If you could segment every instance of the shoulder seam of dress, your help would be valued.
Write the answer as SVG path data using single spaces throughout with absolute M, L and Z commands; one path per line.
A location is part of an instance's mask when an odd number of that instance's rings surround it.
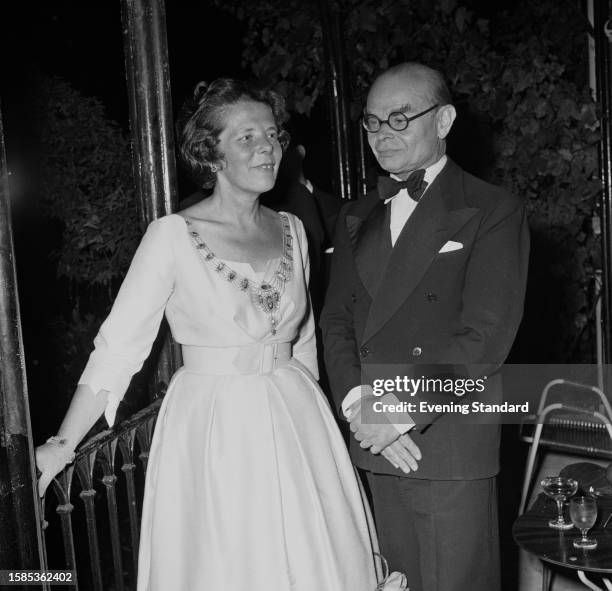
M 180 218 L 179 214 L 169 214 L 164 216 L 157 218 L 150 223 L 147 229 L 153 227 L 158 229 L 157 231 L 161 234 L 162 240 L 166 247 L 169 247 L 170 263 L 172 270 L 172 280 L 173 292 L 176 282 L 176 274 L 175 272 L 177 259 L 175 249 L 174 241 L 168 233 L 168 229 L 164 226 L 168 225 L 165 220 L 175 216 Z

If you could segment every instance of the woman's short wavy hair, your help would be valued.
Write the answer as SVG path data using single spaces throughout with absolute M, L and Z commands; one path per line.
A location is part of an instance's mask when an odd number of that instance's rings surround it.
M 225 108 L 241 101 L 252 101 L 266 104 L 270 107 L 279 130 L 279 141 L 284 151 L 289 142 L 289 135 L 282 126 L 288 118 L 284 98 L 274 91 L 262 88 L 254 84 L 230 78 L 220 78 L 208 84 L 202 81 L 196 85 L 192 96 L 186 100 L 180 112 L 177 122 L 178 147 L 181 160 L 193 179 L 200 188 L 213 188 L 216 183 L 216 175 L 211 166 L 218 164 L 224 156 L 218 148 L 219 136 L 225 127 L 222 113 Z

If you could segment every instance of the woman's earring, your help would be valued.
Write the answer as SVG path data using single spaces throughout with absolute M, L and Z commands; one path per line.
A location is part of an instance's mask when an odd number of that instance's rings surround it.
M 219 167 L 215 164 L 214 164 L 210 166 L 212 174 L 213 173 L 217 173 L 219 171 Z

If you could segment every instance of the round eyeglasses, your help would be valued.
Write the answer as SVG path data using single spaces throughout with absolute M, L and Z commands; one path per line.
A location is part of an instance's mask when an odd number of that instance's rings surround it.
M 440 105 L 436 104 L 431 107 L 413 116 L 409 117 L 404 113 L 400 111 L 390 113 L 388 118 L 384 120 L 379 119 L 376 115 L 369 113 L 365 113 L 362 118 L 362 124 L 365 130 L 370 133 L 375 133 L 379 131 L 384 123 L 388 124 L 390 128 L 396 131 L 403 131 L 408 127 L 410 122 L 421 117 L 435 109 Z

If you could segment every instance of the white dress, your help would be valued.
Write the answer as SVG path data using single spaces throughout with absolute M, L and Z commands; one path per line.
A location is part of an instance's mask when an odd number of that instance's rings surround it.
M 280 260 L 269 261 L 267 270 L 258 276 L 247 264 L 229 262 L 221 273 L 197 246 L 183 217 L 171 214 L 152 223 L 142 240 L 110 314 L 101 327 L 88 364 L 79 382 L 90 385 L 94 391 L 109 390 L 109 403 L 105 413 L 110 425 L 130 379 L 147 357 L 164 312 L 176 341 L 182 345 L 185 364 L 173 377 L 158 416 L 147 471 L 139 553 L 138 591 L 373 591 L 376 586 L 369 515 L 349 457 L 325 397 L 316 383 L 317 369 L 314 323 L 307 296 L 308 254 L 304 228 L 296 216 L 282 214 L 286 232 L 293 241 L 293 272 L 280 299 L 275 335 L 271 329 L 270 317 L 227 275 L 230 268 L 256 282 L 271 280 Z

